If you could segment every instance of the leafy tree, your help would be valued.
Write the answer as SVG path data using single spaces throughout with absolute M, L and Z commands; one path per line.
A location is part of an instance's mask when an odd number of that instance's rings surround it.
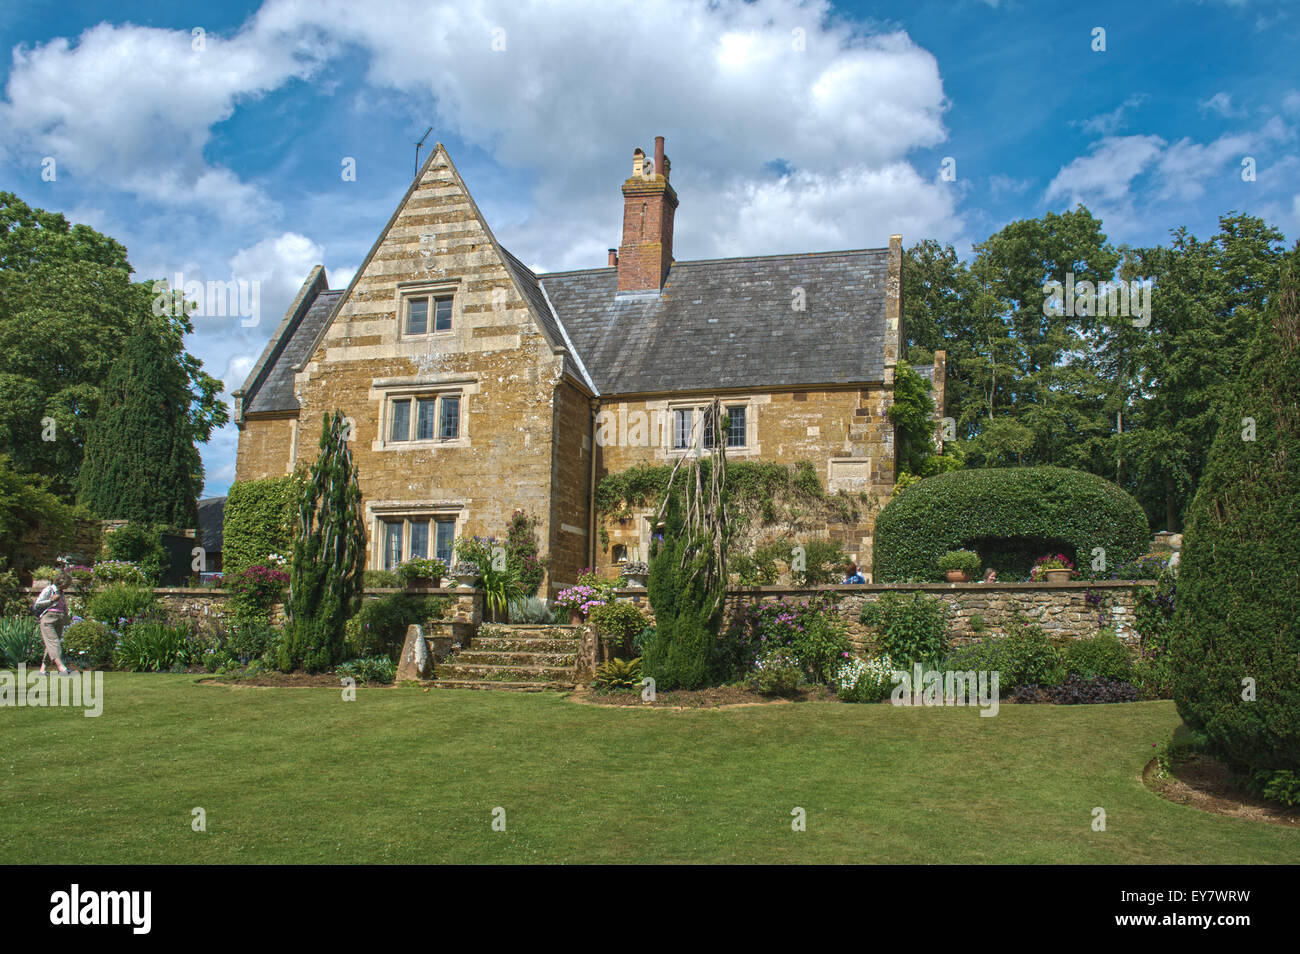
M 61 215 L 30 207 L 11 193 L 0 192 L 0 453 L 9 455 L 17 469 L 49 476 L 51 490 L 68 500 L 74 495 L 88 431 L 112 367 L 142 316 L 153 318 L 153 329 L 186 377 L 193 400 L 186 407 L 191 441 L 200 445 L 229 419 L 225 404 L 220 400 L 221 382 L 203 372 L 201 362 L 184 351 L 183 337 L 193 330 L 183 308 L 155 318 L 153 307 L 156 296 L 150 284 L 133 283 L 124 246 L 84 225 L 72 225 Z M 202 482 L 197 453 L 194 458 L 196 486 Z
M 926 459 L 934 453 L 933 435 L 935 430 L 934 413 L 934 402 L 930 394 L 932 384 L 916 373 L 906 361 L 899 361 L 895 374 L 893 403 L 889 409 L 888 415 L 895 428 L 896 465 L 901 473 L 920 474 Z
M 340 411 L 335 411 L 324 419 L 317 460 L 313 464 L 298 507 L 287 614 L 289 619 L 278 654 L 278 666 L 285 671 L 300 667 L 310 672 L 320 671 L 342 660 L 347 619 L 358 611 L 362 595 L 366 537 L 357 472 L 345 439 L 346 420 Z
M 69 539 L 74 525 L 75 511 L 50 490 L 48 479 L 16 471 L 8 456 L 0 455 L 0 569 L 26 549 L 26 541 L 37 535 L 58 545 Z
M 1300 302 L 1296 272 L 1287 270 L 1278 296 L 1245 361 L 1246 374 L 1229 399 L 1192 504 L 1180 568 L 1172 636 L 1169 646 L 1173 693 L 1182 719 L 1203 732 L 1221 754 L 1265 784 L 1275 775 L 1300 770 L 1300 686 L 1296 679 L 1296 661 L 1300 653 L 1300 445 Z
M 109 376 L 98 413 L 88 433 L 85 459 L 78 476 L 78 500 L 101 518 L 192 528 L 197 522 L 196 500 L 200 486 L 196 481 L 197 456 L 188 419 L 190 396 L 187 379 L 148 322 L 142 318 Z

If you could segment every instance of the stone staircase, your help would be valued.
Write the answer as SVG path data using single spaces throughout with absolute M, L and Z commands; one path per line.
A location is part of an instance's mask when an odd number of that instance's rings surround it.
M 575 669 L 578 647 L 578 627 L 569 625 L 493 624 L 484 623 L 466 646 L 435 666 L 436 686 L 443 688 L 515 690 L 520 691 L 566 691 L 575 688 Z

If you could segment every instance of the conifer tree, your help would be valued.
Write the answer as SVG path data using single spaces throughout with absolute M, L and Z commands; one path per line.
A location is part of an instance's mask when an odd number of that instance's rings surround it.
M 310 672 L 321 671 L 342 660 L 346 620 L 359 609 L 362 594 L 366 538 L 357 473 L 346 439 L 347 422 L 339 410 L 325 417 L 317 458 L 299 501 L 287 609 L 288 621 L 278 655 L 279 668 L 286 671 L 299 667 Z
M 88 431 L 85 456 L 78 476 L 78 501 L 103 519 L 123 519 L 142 524 L 189 528 L 197 526 L 197 476 L 201 471 L 188 417 L 192 398 L 184 371 L 168 352 L 157 331 L 146 318 L 138 320 L 103 388 L 97 413 Z

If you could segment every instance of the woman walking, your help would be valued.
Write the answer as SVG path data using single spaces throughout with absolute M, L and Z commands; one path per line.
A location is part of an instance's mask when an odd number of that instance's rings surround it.
M 44 645 L 44 651 L 40 671 L 43 675 L 46 671 L 46 658 L 52 659 L 58 668 L 60 675 L 70 676 L 71 672 L 61 658 L 61 634 L 66 618 L 66 603 L 64 592 L 70 582 L 70 575 L 65 571 L 60 571 L 52 582 L 43 589 L 33 606 L 39 617 L 39 625 Z

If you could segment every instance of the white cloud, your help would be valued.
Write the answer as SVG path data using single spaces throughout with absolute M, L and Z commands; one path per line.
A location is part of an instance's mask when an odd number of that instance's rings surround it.
M 1045 198 L 1049 201 L 1062 198 L 1068 199 L 1070 205 L 1099 199 L 1115 201 L 1126 197 L 1134 179 L 1149 168 L 1165 147 L 1165 141 L 1158 136 L 1142 135 L 1104 138 L 1090 147 L 1089 155 L 1077 158 L 1060 170 L 1047 187 Z
M 1231 94 L 1221 91 L 1198 104 L 1201 111 L 1206 112 L 1212 112 L 1225 117 L 1240 116 L 1242 111 L 1233 106 Z
M 1113 135 L 1127 125 L 1126 113 L 1140 105 L 1148 98 L 1146 94 L 1134 94 L 1124 100 L 1121 104 L 1111 111 L 1097 115 L 1086 120 L 1072 121 L 1071 125 L 1078 126 L 1087 133 L 1105 136 Z

